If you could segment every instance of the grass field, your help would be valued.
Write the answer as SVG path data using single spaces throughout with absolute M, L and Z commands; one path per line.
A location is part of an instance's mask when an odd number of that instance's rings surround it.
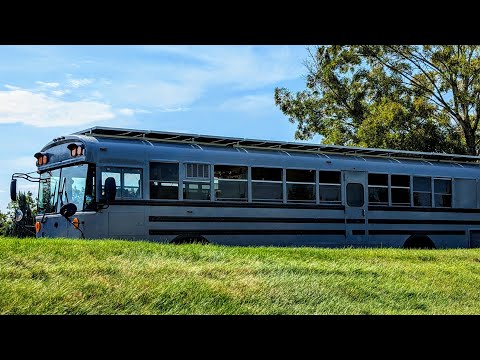
M 206 246 L 196 245 L 164 245 L 146 242 L 25 239 L 0 238 L 0 314 L 480 314 L 480 249 L 442 250 L 362 249 L 270 248 Z

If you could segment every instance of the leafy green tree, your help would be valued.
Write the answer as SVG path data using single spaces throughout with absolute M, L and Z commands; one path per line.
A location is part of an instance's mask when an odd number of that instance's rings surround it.
M 26 193 L 22 192 L 18 193 L 16 201 L 11 201 L 7 207 L 8 211 L 7 214 L 12 220 L 8 221 L 4 233 L 5 235 L 23 238 L 24 237 L 30 237 L 35 236 L 34 225 L 37 208 L 37 204 L 30 191 Z M 19 222 L 13 221 L 17 208 L 23 212 L 23 219 Z
M 308 48 L 306 83 L 306 89 L 295 94 L 285 88 L 275 88 L 275 102 L 292 123 L 297 123 L 296 139 L 308 139 L 317 134 L 323 135 L 323 143 L 333 144 L 479 155 L 480 142 L 479 132 L 480 112 L 480 46 L 460 45 L 422 45 L 330 45 Z
M 7 230 L 10 226 L 11 225 L 11 221 L 8 215 L 0 211 L 0 236 L 4 236 L 7 235 Z

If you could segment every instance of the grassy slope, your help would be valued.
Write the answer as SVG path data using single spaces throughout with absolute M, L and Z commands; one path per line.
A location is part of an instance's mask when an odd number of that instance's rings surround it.
M 0 238 L 0 314 L 336 314 L 480 314 L 480 249 L 448 250 L 274 248 L 232 247 L 190 245 L 176 246 L 142 242 L 59 240 L 44 240 Z

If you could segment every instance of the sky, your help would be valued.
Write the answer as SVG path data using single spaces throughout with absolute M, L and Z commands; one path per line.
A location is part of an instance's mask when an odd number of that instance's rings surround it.
M 139 129 L 288 141 L 294 141 L 295 125 L 274 105 L 274 87 L 285 87 L 293 91 L 299 91 L 305 88 L 304 76 L 306 72 L 303 63 L 307 56 L 306 46 L 237 46 L 164 45 L 146 46 L 76 46 L 0 46 L 0 211 L 5 212 L 9 200 L 9 186 L 12 173 L 36 171 L 33 155 L 54 138 L 95 126 L 121 127 Z M 18 191 L 32 191 L 37 196 L 37 184 L 18 179 Z M 308 142 L 318 142 L 317 138 Z

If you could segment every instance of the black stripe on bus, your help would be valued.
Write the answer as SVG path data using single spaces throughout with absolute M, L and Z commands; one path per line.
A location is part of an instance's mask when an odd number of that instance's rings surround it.
M 365 224 L 365 220 L 364 218 L 362 219 L 346 219 L 346 223 L 351 224 Z
M 412 230 L 404 229 L 402 230 L 369 230 L 369 235 L 465 235 L 465 231 L 455 230 Z
M 257 223 L 261 222 L 272 223 L 340 223 L 344 224 L 346 219 L 340 218 L 292 218 L 250 217 L 205 217 L 183 216 L 149 216 L 149 222 L 252 222 Z
M 430 225 L 439 224 L 450 224 L 455 225 L 453 224 L 464 225 L 476 225 L 480 224 L 480 220 L 429 220 L 431 219 L 425 220 L 419 220 L 397 219 L 368 219 L 369 224 L 432 224 Z
M 267 229 L 255 230 L 244 230 L 234 229 L 230 230 L 220 229 L 216 230 L 216 229 L 205 230 L 201 229 L 184 231 L 175 230 L 149 229 L 149 235 L 187 235 L 191 234 L 208 235 L 341 235 L 345 236 L 345 231 L 343 230 L 271 230 Z
M 365 235 L 365 230 L 352 230 L 352 235 Z
M 367 207 L 369 211 L 399 211 L 422 212 L 438 212 L 461 213 L 480 213 L 480 209 L 464 208 L 441 208 L 421 207 L 399 206 L 383 206 L 371 205 Z
M 112 205 L 124 205 L 163 206 L 197 207 L 214 207 L 221 208 L 230 207 L 253 208 L 267 208 L 298 209 L 318 209 L 341 210 L 346 208 L 342 205 L 331 205 L 305 204 L 261 203 L 235 202 L 226 202 L 218 201 L 214 202 L 206 201 L 175 201 L 141 200 L 115 200 L 109 204 Z

